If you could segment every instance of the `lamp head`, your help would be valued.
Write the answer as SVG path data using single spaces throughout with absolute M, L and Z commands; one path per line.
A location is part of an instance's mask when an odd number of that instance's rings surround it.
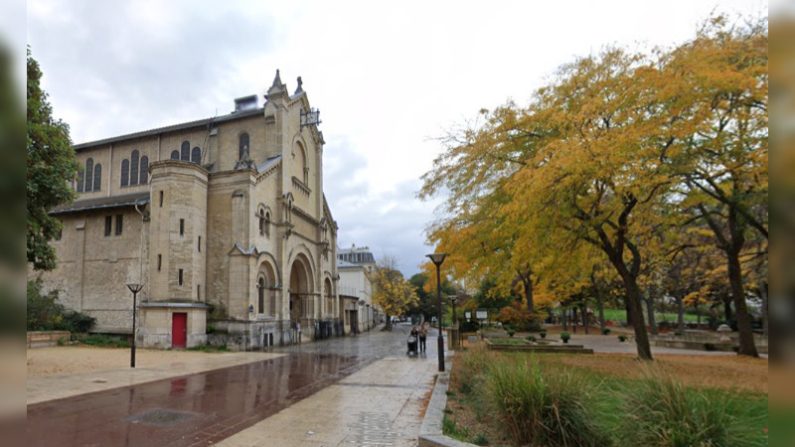
M 435 253 L 433 254 L 429 254 L 425 256 L 429 258 L 430 258 L 433 263 L 438 267 L 442 264 L 447 256 L 447 254 L 445 253 Z
M 130 283 L 126 284 L 129 290 L 133 293 L 137 293 L 143 288 L 143 284 L 137 283 Z

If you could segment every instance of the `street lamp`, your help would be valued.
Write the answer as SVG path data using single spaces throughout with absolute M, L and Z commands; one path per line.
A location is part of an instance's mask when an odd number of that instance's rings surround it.
M 129 290 L 133 293 L 133 313 L 132 334 L 131 353 L 131 357 L 130 364 L 131 368 L 135 368 L 136 337 L 136 313 L 137 297 L 137 293 L 141 291 L 143 287 L 143 284 L 137 283 L 128 283 L 127 286 Z
M 440 270 L 440 266 L 444 261 L 447 255 L 444 253 L 434 253 L 434 254 L 425 255 L 430 259 L 436 267 L 437 285 L 437 304 L 439 328 L 438 339 L 438 369 L 441 373 L 445 371 L 444 358 L 444 348 L 442 330 L 442 302 L 441 293 Z

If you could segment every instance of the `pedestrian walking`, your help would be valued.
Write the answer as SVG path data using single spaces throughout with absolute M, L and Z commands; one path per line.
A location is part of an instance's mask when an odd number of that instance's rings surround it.
M 419 330 L 419 338 L 420 352 L 423 353 L 426 351 L 426 344 L 428 329 L 428 323 L 426 322 L 421 325 L 421 326 Z
M 302 336 L 302 332 L 301 325 L 300 321 L 297 321 L 296 324 L 297 339 L 299 344 L 301 343 Z

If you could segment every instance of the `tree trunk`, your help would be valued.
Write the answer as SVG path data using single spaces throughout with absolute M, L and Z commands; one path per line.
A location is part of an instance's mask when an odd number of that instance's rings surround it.
M 742 279 L 742 274 L 739 259 L 739 250 L 730 250 L 727 252 L 728 258 L 728 270 L 735 307 L 735 314 L 739 335 L 739 349 L 738 354 L 754 357 L 759 357 L 754 341 L 751 323 L 751 319 L 747 309 L 746 300 Z
M 577 333 L 578 317 L 577 309 L 576 304 L 572 309 L 572 325 L 573 333 Z
M 534 313 L 533 290 L 533 286 L 532 279 L 530 274 L 522 277 L 523 284 L 525 293 L 525 297 L 527 302 L 527 307 L 528 311 L 532 314 Z
M 624 284 L 627 295 L 627 303 L 629 314 L 629 318 L 631 318 L 634 331 L 638 355 L 641 360 L 653 360 L 648 336 L 645 325 L 642 311 L 641 294 L 635 278 L 624 268 L 621 276 Z
M 561 316 L 562 320 L 562 327 L 564 331 L 568 331 L 568 320 L 567 316 L 568 312 L 568 309 L 564 308 L 562 308 Z
M 385 324 L 384 328 L 381 330 L 386 331 L 390 331 L 392 330 L 392 326 L 391 317 L 387 314 L 385 314 L 386 321 Z
M 651 290 L 647 291 L 646 301 L 647 312 L 651 333 L 654 335 L 658 335 L 658 329 L 656 323 L 654 311 L 654 305 L 653 294 Z
M 589 328 L 590 322 L 588 316 L 587 308 L 587 304 L 584 302 L 581 309 L 581 312 L 585 334 L 589 334 Z
M 634 325 L 632 319 L 632 312 L 630 309 L 629 297 L 627 296 L 624 301 L 625 303 L 626 317 L 626 321 L 628 326 L 634 327 Z
M 762 311 L 763 333 L 764 337 L 768 337 L 768 286 L 766 282 L 762 282 L 760 286 L 760 295 L 762 303 Z
M 675 298 L 677 305 L 677 332 L 680 334 L 684 334 L 685 327 L 684 318 L 685 310 L 683 298 L 680 294 L 676 294 Z
M 603 333 L 606 328 L 606 325 L 604 315 L 604 305 L 602 296 L 601 291 L 596 282 L 592 274 L 591 278 L 597 305 L 598 315 L 600 328 L 600 332 Z
M 727 294 L 722 298 L 724 310 L 724 318 L 727 325 L 731 325 L 731 322 L 733 318 L 731 304 L 733 297 Z

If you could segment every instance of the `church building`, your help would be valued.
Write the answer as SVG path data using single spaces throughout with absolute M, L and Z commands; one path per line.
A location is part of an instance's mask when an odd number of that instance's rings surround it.
M 318 129 L 319 113 L 311 107 L 300 77 L 295 92 L 290 95 L 278 72 L 261 105 L 256 95 L 237 99 L 230 114 L 74 145 L 81 172 L 72 183 L 79 196 L 75 201 L 51 212 L 63 221 L 63 232 L 56 242 L 58 268 L 42 275 L 45 289 L 59 289 L 62 304 L 96 318 L 95 332 L 127 334 L 132 333 L 133 296 L 127 284 L 139 284 L 136 339 L 139 345 L 166 348 L 190 347 L 207 343 L 248 350 L 343 334 L 345 326 L 343 308 L 339 298 L 336 247 L 338 228 L 323 192 L 323 134 Z

